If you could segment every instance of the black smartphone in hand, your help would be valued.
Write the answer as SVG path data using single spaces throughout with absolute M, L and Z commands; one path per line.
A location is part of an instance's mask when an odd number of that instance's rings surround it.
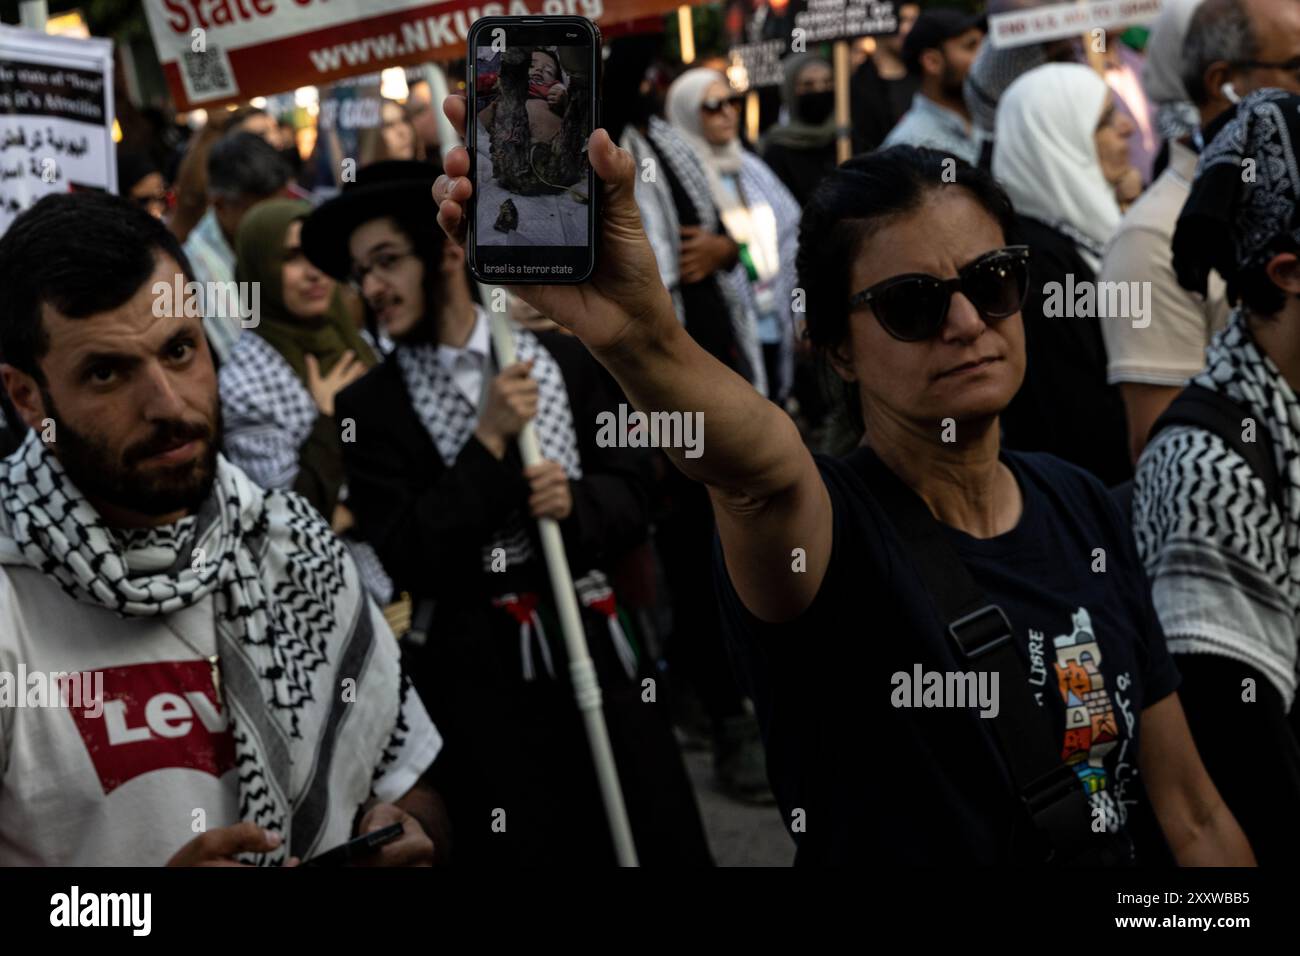
M 468 206 L 467 249 L 471 274 L 479 281 L 490 285 L 579 283 L 588 279 L 595 266 L 599 185 L 587 158 L 587 142 L 598 121 L 601 56 L 601 35 L 591 20 L 576 16 L 480 17 L 468 34 L 468 110 L 465 139 L 470 154 L 473 195 Z
M 300 863 L 300 866 L 343 866 L 376 854 L 382 846 L 399 838 L 404 831 L 402 823 L 395 823 L 360 836 Z

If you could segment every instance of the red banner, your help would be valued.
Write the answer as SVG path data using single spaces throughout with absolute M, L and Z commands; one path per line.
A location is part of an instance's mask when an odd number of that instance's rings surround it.
M 389 68 L 464 57 L 468 29 L 479 16 L 580 14 L 606 26 L 663 14 L 683 4 L 680 0 L 444 0 L 145 0 L 146 12 L 158 54 L 178 109 L 215 106 Z

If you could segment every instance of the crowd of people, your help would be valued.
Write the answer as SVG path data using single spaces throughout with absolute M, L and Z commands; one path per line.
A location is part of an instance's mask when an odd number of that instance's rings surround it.
M 638 859 L 649 866 L 714 862 L 682 751 L 711 751 L 718 789 L 781 819 L 803 864 L 1244 865 L 1279 863 L 1300 841 L 1300 743 L 1292 717 L 1300 663 L 1300 398 L 1300 266 L 1300 8 L 1286 0 L 1167 0 L 1143 43 L 1124 31 L 1001 49 L 987 42 L 985 16 L 903 2 L 898 34 L 861 47 L 850 86 L 853 158 L 839 162 L 833 67 L 817 50 L 786 56 L 778 121 L 748 142 L 723 61 L 672 68 L 657 37 L 615 40 L 605 64 L 604 120 L 586 154 L 604 189 L 597 271 L 582 285 L 511 289 L 514 359 L 503 362 L 491 332 L 499 299 L 470 279 L 464 245 L 471 162 L 463 145 L 441 143 L 432 105 L 386 103 L 340 188 L 321 189 L 286 123 L 251 105 L 218 115 L 176 150 L 121 151 L 118 195 L 54 194 L 19 216 L 0 242 L 0 673 L 75 675 L 99 688 L 87 706 L 24 706 L 0 693 L 0 864 L 292 864 L 396 822 L 403 832 L 370 860 L 383 865 L 609 865 L 616 857 L 537 522 L 559 523 Z M 626 409 L 700 416 L 703 450 L 600 440 L 597 423 Z M 159 294 L 188 283 L 256 292 L 191 311 Z M 518 438 L 532 422 L 543 460 L 525 466 Z M 462 138 L 468 106 L 456 93 L 441 108 Z

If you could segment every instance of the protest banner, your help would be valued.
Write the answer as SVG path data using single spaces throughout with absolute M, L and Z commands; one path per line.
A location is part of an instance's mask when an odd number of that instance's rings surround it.
M 849 41 L 868 36 L 890 35 L 898 32 L 897 4 L 892 0 L 768 0 L 756 4 L 746 0 L 729 0 L 726 15 L 727 31 L 732 42 L 729 52 L 728 79 L 732 86 L 747 93 L 746 121 L 749 138 L 753 139 L 758 127 L 757 89 L 782 83 L 781 60 L 786 54 L 812 52 L 819 44 L 831 43 L 839 162 L 847 159 L 851 152 L 849 85 L 850 60 Z
M 17 215 L 49 193 L 86 189 L 116 192 L 116 156 L 111 132 L 114 114 L 112 42 L 106 39 L 78 39 L 47 35 L 36 31 L 0 26 L 0 233 L 4 233 Z
M 398 66 L 463 58 L 468 29 L 479 16 L 580 14 L 604 27 L 668 12 L 681 5 L 681 0 L 502 0 L 490 3 L 467 0 L 178 0 L 145 0 L 145 10 L 158 55 L 178 108 L 209 107 Z
M 379 74 L 373 74 L 336 81 L 322 94 L 318 119 L 318 139 L 315 159 L 318 165 L 316 181 L 320 183 L 332 183 L 335 188 L 341 187 L 345 181 L 354 181 L 355 169 L 349 170 L 344 166 L 344 159 L 352 158 L 354 166 L 359 155 L 362 130 L 381 128 L 381 112 L 383 103 Z
M 988 39 L 996 49 L 1011 48 L 1074 36 L 1088 37 L 1095 32 L 1103 32 L 1109 28 L 1143 24 L 1154 20 L 1161 7 L 1161 0 L 1090 0 L 1086 2 L 1059 3 L 990 15 Z

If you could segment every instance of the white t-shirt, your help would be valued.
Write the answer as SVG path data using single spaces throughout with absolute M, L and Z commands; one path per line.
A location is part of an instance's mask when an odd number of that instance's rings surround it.
M 207 656 L 215 653 L 216 635 L 211 597 L 166 617 L 126 617 L 70 598 L 52 579 L 32 568 L 0 565 L 0 865 L 161 865 L 200 832 L 240 822 L 233 741 L 225 707 L 219 707 Z M 409 790 L 441 749 L 441 739 L 414 693 L 402 712 L 410 731 L 396 759 L 374 786 L 381 800 L 393 801 Z M 84 706 L 22 706 L 4 696 L 24 674 L 23 703 L 39 700 L 39 687 L 57 672 L 91 672 L 82 685 Z M 94 681 L 102 680 L 102 707 L 94 706 Z

